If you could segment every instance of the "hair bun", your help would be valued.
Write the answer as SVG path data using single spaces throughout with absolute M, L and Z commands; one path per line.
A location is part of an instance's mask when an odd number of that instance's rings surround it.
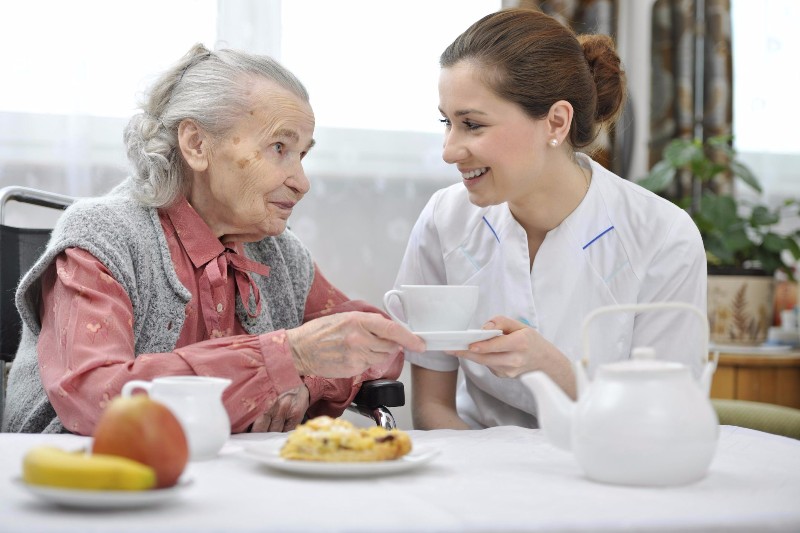
M 578 38 L 594 80 L 597 92 L 597 109 L 595 115 L 596 121 L 602 123 L 615 120 L 621 111 L 626 93 L 626 79 L 620 59 L 615 49 L 615 43 L 610 36 L 601 34 L 580 35 Z

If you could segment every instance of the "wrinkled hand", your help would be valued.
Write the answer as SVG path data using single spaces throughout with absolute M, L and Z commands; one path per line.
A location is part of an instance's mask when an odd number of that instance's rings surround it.
M 499 329 L 503 330 L 503 335 L 471 344 L 468 351 L 448 351 L 447 353 L 476 362 L 487 367 L 496 377 L 513 378 L 530 371 L 541 370 L 548 364 L 547 359 L 557 355 L 568 364 L 564 357 L 557 348 L 534 329 L 522 323 L 503 316 L 495 316 L 485 324 L 482 329 Z
M 252 427 L 252 432 L 283 432 L 292 430 L 301 422 L 309 406 L 309 401 L 310 397 L 308 389 L 305 385 L 301 386 L 281 394 L 267 411 L 256 419 Z
M 358 312 L 345 312 L 315 319 L 287 332 L 296 368 L 301 375 L 311 375 L 330 378 L 351 377 L 360 374 L 371 366 L 378 365 L 394 358 L 402 348 L 418 352 L 426 350 L 424 341 L 399 324 L 374 313 Z

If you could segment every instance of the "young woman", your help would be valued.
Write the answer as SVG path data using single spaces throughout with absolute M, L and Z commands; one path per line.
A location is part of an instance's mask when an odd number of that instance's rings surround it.
M 414 423 L 417 428 L 476 428 L 508 424 L 537 427 L 535 398 L 516 378 L 527 371 L 546 371 L 570 396 L 576 394 L 572 362 L 581 359 L 582 322 L 590 311 L 610 304 L 681 301 L 706 309 L 706 259 L 699 232 L 688 215 L 671 203 L 610 172 L 577 150 L 591 145 L 601 124 L 613 124 L 625 101 L 625 77 L 610 37 L 598 35 L 576 36 L 553 18 L 532 10 L 513 9 L 490 14 L 468 28 L 441 54 L 440 109 L 445 127 L 444 160 L 458 167 L 463 182 L 434 193 L 415 225 L 395 284 L 460 284 L 480 286 L 479 310 L 471 326 L 503 330 L 502 336 L 471 344 L 469 351 L 406 353 L 412 365 Z M 702 356 L 700 330 L 693 315 L 671 312 L 611 315 L 592 328 L 592 364 L 629 357 L 633 346 L 652 346 L 659 356 L 683 362 L 698 371 Z

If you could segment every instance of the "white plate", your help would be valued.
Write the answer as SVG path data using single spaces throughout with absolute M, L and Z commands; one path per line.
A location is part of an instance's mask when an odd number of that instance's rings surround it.
M 67 507 L 90 509 L 113 509 L 134 508 L 164 504 L 172 501 L 182 493 L 192 484 L 191 480 L 182 479 L 177 485 L 168 488 L 137 491 L 124 491 L 71 489 L 34 485 L 24 482 L 20 477 L 14 481 L 34 495 L 49 503 Z
M 328 462 L 289 460 L 280 457 L 279 452 L 284 440 L 257 444 L 245 447 L 242 452 L 243 456 L 256 460 L 271 468 L 289 473 L 310 476 L 335 477 L 366 477 L 392 474 L 409 471 L 420 467 L 428 463 L 438 455 L 440 451 L 421 448 L 415 448 L 408 454 L 396 460 L 367 462 Z
M 431 351 L 452 350 L 467 350 L 469 344 L 491 338 L 502 334 L 502 330 L 489 330 L 475 329 L 477 330 L 453 331 L 427 332 L 412 332 L 416 335 L 422 338 L 426 342 L 427 350 Z

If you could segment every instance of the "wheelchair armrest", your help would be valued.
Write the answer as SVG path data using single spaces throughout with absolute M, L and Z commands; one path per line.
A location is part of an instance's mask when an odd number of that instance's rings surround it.
M 404 387 L 403 383 L 399 381 L 384 379 L 378 379 L 364 382 L 355 397 L 353 403 L 363 408 L 372 409 L 379 407 L 394 407 L 403 406 L 405 402 Z
M 348 410 L 362 415 L 372 420 L 379 426 L 387 430 L 396 428 L 396 423 L 393 416 L 388 408 L 402 406 L 405 402 L 404 387 L 402 382 L 388 379 L 381 379 L 363 382 L 361 387 L 350 406 L 346 407 Z

